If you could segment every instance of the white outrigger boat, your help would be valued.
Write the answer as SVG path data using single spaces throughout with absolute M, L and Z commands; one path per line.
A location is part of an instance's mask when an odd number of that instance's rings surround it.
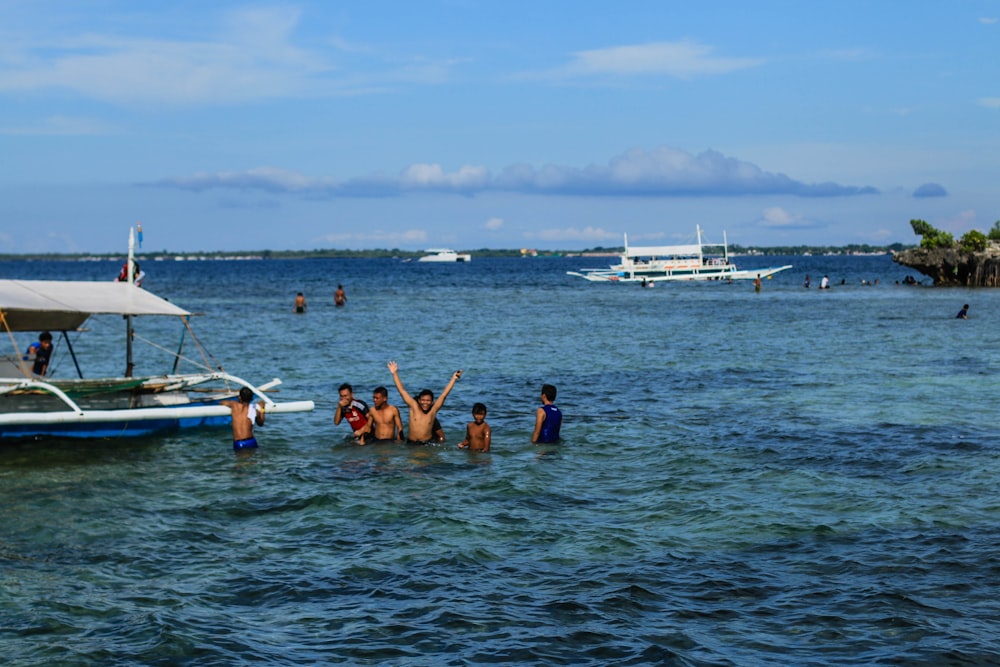
M 471 262 L 471 254 L 465 253 L 457 253 L 456 251 L 448 249 L 427 249 L 426 252 L 434 254 L 424 255 L 417 260 L 421 262 Z
M 40 437 L 105 438 L 142 435 L 188 427 L 230 424 L 232 411 L 218 402 L 236 397 L 241 387 L 248 387 L 265 406 L 266 413 L 290 413 L 314 410 L 313 400 L 276 402 L 265 393 L 281 383 L 278 378 L 258 386 L 210 366 L 208 354 L 196 339 L 189 323 L 189 312 L 142 289 L 130 281 L 112 282 L 23 280 L 0 280 L 0 327 L 7 332 L 14 347 L 14 355 L 0 357 L 0 439 L 36 438 Z M 85 379 L 67 333 L 76 330 L 93 314 L 121 315 L 126 323 L 126 370 L 122 377 Z M 132 341 L 134 337 L 133 317 L 154 315 L 178 317 L 184 326 L 171 373 L 157 376 L 133 377 Z M 31 362 L 21 354 L 12 332 L 60 332 L 79 378 L 52 378 L 33 375 Z M 204 372 L 181 374 L 176 372 L 181 361 L 197 363 L 181 355 L 186 333 L 202 355 Z M 133 236 L 130 230 L 127 276 L 134 275 Z
M 624 240 L 624 251 L 620 257 L 620 263 L 612 265 L 606 269 L 584 269 L 566 272 L 570 275 L 581 277 L 594 282 L 637 282 L 647 284 L 665 281 L 721 281 L 762 279 L 792 267 L 788 265 L 756 269 L 741 270 L 730 260 L 726 240 L 721 244 L 703 243 L 700 225 L 697 229 L 697 244 L 665 246 L 629 246 L 626 233 Z M 705 248 L 713 249 L 706 253 Z

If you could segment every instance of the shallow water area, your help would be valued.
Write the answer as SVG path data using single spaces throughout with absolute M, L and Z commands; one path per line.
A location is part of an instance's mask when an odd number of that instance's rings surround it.
M 211 429 L 114 442 L 35 441 L 0 445 L 0 564 L 0 652 L 11 665 L 578 664 L 754 665 L 1000 664 L 998 448 L 997 439 L 1000 291 L 896 286 L 909 271 L 885 257 L 739 258 L 741 267 L 794 264 L 755 293 L 750 283 L 623 285 L 587 283 L 564 272 L 608 263 L 604 258 L 474 259 L 470 264 L 432 265 L 386 259 L 144 262 L 149 290 L 197 313 L 193 329 L 229 372 L 255 382 L 281 377 L 281 398 L 316 400 L 315 413 L 269 416 L 256 451 L 233 454 L 229 429 Z M 397 359 L 406 389 L 441 391 L 454 369 L 465 371 L 440 414 L 448 441 L 437 446 L 354 445 L 332 420 L 338 385 L 346 380 L 369 405 L 374 387 L 388 386 L 390 403 L 402 406 L 385 363 Z M 121 320 L 94 318 L 74 345 L 89 376 L 121 372 Z M 118 273 L 112 262 L 0 262 L 4 276 L 105 280 Z M 532 446 L 530 436 L 541 383 L 555 383 L 565 420 L 559 445 Z M 494 450 L 478 454 L 457 450 L 474 402 L 488 405 Z M 140 372 L 164 372 L 165 354 L 138 350 Z M 173 335 L 174 323 L 139 321 L 142 338 Z M 54 372 L 70 374 L 72 366 L 57 344 Z M 339 282 L 348 292 L 347 306 L 335 309 L 332 294 Z M 298 291 L 306 293 L 308 313 L 291 312 Z M 826 273 L 834 288 L 814 289 Z M 953 318 L 969 302 L 969 320 Z

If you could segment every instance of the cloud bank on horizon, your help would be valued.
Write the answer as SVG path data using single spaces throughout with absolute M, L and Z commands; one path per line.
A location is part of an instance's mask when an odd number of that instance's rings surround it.
M 737 0 L 725 0 L 709 9 L 637 0 L 627 13 L 610 13 L 600 3 L 457 3 L 332 5 L 316 0 L 139 5 L 119 0 L 94 5 L 0 0 L 0 141 L 0 252 L 117 248 L 121 226 L 137 219 L 160 220 L 190 249 L 228 249 L 227 224 L 253 229 L 259 247 L 301 248 L 320 243 L 392 246 L 516 247 L 529 242 L 556 247 L 613 240 L 626 231 L 637 240 L 690 232 L 694 224 L 728 229 L 735 242 L 765 245 L 912 241 L 908 220 L 919 216 L 948 231 L 989 227 L 996 218 L 1000 61 L 994 55 L 1000 5 L 916 4 L 907 8 L 907 31 L 897 31 L 894 8 L 852 0 L 837 8 L 763 0 L 748 14 Z M 719 22 L 717 16 L 739 11 L 740 22 Z
M 394 175 L 377 174 L 340 181 L 330 178 L 311 178 L 296 172 L 275 168 L 256 168 L 241 172 L 206 173 L 160 179 L 147 185 L 195 191 L 222 188 L 351 197 L 383 197 L 422 192 L 474 195 L 489 192 L 514 192 L 524 194 L 576 196 L 705 197 L 709 196 L 786 195 L 801 197 L 835 197 L 878 194 L 877 188 L 870 186 L 850 186 L 833 183 L 804 183 L 779 173 L 768 172 L 751 163 L 710 151 L 695 155 L 667 146 L 650 151 L 632 149 L 602 165 L 592 165 L 582 168 L 552 165 L 536 168 L 527 164 L 510 165 L 494 175 L 487 167 L 467 165 L 448 173 L 438 164 L 414 164 Z

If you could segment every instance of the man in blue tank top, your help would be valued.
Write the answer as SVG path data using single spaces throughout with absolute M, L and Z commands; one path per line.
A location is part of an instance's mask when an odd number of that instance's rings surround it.
M 541 400 L 543 405 L 536 412 L 536 419 L 532 439 L 532 443 L 553 443 L 558 442 L 562 417 L 561 410 L 553 404 L 556 397 L 556 387 L 549 384 L 543 384 L 541 392 Z

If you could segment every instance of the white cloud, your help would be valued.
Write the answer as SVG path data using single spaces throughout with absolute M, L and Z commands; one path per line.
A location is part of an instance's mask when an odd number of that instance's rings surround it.
M 701 75 L 717 75 L 761 65 L 766 61 L 759 58 L 727 58 L 713 55 L 714 47 L 687 40 L 675 42 L 659 42 L 635 45 L 629 45 L 582 51 L 573 54 L 573 61 L 559 72 L 569 76 L 613 75 L 619 76 L 664 75 L 685 79 Z
M 805 229 L 818 227 L 823 225 L 812 222 L 802 216 L 791 213 L 780 207 L 770 207 L 763 210 L 760 217 L 757 221 L 757 225 L 767 228 L 776 229 Z
M 330 243 L 340 245 L 346 245 L 354 243 L 365 244 L 379 244 L 383 247 L 388 248 L 425 244 L 428 238 L 427 230 L 411 229 L 397 232 L 392 231 L 372 230 L 362 233 L 326 234 L 311 241 L 317 244 Z
M 483 226 L 486 230 L 495 231 L 499 230 L 503 227 L 504 223 L 503 219 L 494 217 L 486 221 Z
M 526 232 L 523 236 L 527 239 L 549 241 L 601 241 L 620 238 L 619 234 L 609 232 L 601 228 L 597 228 L 588 226 L 582 229 L 576 228 L 556 228 L 540 230 L 535 232 Z
M 62 116 L 52 116 L 47 118 L 40 119 L 27 125 L 7 126 L 0 126 L 0 135 L 23 136 L 90 136 L 105 135 L 114 133 L 118 130 L 101 121 L 87 118 Z
M 330 40 L 312 47 L 298 46 L 295 39 L 303 18 L 299 9 L 287 5 L 230 11 L 214 22 L 210 11 L 203 12 L 203 24 L 176 37 L 155 38 L 141 36 L 142 13 L 135 19 L 141 26 L 133 33 L 83 32 L 67 37 L 12 32 L 0 35 L 4 41 L 0 74 L 0 93 L 57 90 L 122 105 L 234 105 L 256 100 L 343 96 L 385 92 L 387 85 L 412 82 L 434 84 L 445 80 L 457 60 L 436 61 L 419 58 L 381 58 L 360 49 L 348 50 L 342 41 Z M 106 26 L 127 22 L 118 16 L 118 21 L 107 20 Z M 208 36 L 193 38 L 188 35 L 201 31 Z
M 979 104 L 984 107 L 989 108 L 1000 108 L 1000 97 L 990 97 L 986 98 L 982 98 L 979 100 Z
M 994 17 L 983 17 L 978 19 L 980 23 L 989 25 L 997 23 L 998 19 Z

